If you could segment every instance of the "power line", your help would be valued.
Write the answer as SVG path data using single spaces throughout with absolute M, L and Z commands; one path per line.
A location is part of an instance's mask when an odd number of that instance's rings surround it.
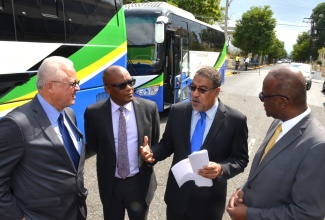
M 278 24 L 276 25 L 288 26 L 301 27 L 309 28 L 307 27 L 309 26 L 298 25 L 284 24 Z

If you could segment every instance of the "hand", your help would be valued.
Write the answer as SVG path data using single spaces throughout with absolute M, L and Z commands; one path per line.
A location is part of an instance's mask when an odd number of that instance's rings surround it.
M 223 171 L 221 165 L 214 162 L 209 162 L 209 165 L 203 167 L 203 169 L 199 169 L 198 174 L 202 176 L 210 179 L 214 179 L 219 176 L 221 176 Z
M 232 208 L 231 209 L 228 205 L 227 210 L 227 211 L 229 214 L 232 220 L 246 220 L 247 206 L 243 203 L 239 203 L 238 205 Z
M 140 146 L 139 151 L 144 161 L 149 162 L 147 163 L 152 163 L 156 160 L 153 157 L 153 153 L 152 153 L 150 148 L 148 144 L 148 137 L 146 136 L 144 136 L 144 141 L 143 146 Z
M 228 204 L 227 208 L 227 212 L 228 212 L 232 220 L 246 220 L 246 217 L 247 207 L 243 202 L 244 192 L 240 189 L 238 189 L 231 197 Z
M 26 220 L 25 216 L 24 218 L 23 216 L 22 220 Z
M 243 203 L 244 192 L 240 189 L 239 189 L 231 196 L 230 200 L 229 198 L 228 208 L 235 208 L 233 207 L 240 205 L 238 204 Z

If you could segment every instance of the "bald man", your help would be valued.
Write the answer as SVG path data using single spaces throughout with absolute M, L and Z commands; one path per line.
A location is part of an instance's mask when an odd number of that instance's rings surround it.
M 268 219 L 323 220 L 325 216 L 325 177 L 324 173 L 325 167 L 325 128 L 323 124 L 312 115 L 311 111 L 306 102 L 306 92 L 305 79 L 301 72 L 297 69 L 282 67 L 270 71 L 264 80 L 262 91 L 259 95 L 260 100 L 264 103 L 266 115 L 274 118 L 265 138 L 256 154 L 252 164 L 249 176 L 247 181 L 242 188 L 237 190 L 230 199 L 227 210 L 233 220 L 249 219 L 256 220 Z M 272 147 L 270 143 L 272 138 L 275 142 Z M 274 139 L 272 137 L 274 133 L 278 133 Z
M 111 66 L 106 69 L 103 74 L 103 82 L 106 93 L 110 96 L 107 100 L 104 100 L 87 107 L 84 115 L 85 123 L 86 147 L 97 153 L 97 172 L 100 196 L 103 206 L 104 219 L 115 220 L 124 220 L 125 211 L 126 209 L 130 220 L 143 220 L 147 218 L 148 208 L 153 197 L 156 186 L 156 179 L 152 167 L 147 166 L 139 155 L 139 146 L 143 145 L 144 137 L 152 144 L 158 143 L 159 138 L 160 120 L 156 104 L 151 101 L 134 97 L 134 91 L 135 79 L 131 78 L 130 74 L 125 68 L 118 66 Z M 124 131 L 126 135 L 119 135 Z

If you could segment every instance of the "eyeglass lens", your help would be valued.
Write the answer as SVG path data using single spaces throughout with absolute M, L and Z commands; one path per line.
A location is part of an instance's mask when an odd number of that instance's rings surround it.
M 125 89 L 127 85 L 131 86 L 131 87 L 135 85 L 135 79 L 131 79 L 133 80 L 129 80 L 129 81 L 114 85 L 111 86 L 115 86 L 120 90 L 124 90 Z
M 191 85 L 189 86 L 191 91 L 193 92 L 197 89 L 199 93 L 203 94 L 209 90 L 207 89 L 206 89 L 198 87 Z

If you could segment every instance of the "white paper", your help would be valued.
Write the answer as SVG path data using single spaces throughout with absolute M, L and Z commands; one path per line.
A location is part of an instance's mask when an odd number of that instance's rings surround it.
M 180 188 L 185 182 L 186 182 L 190 180 L 194 180 L 196 185 L 200 187 L 203 186 L 212 186 L 212 180 L 208 178 L 202 177 L 203 176 L 197 174 L 198 170 L 203 168 L 204 165 L 208 165 L 209 164 L 209 160 L 207 150 L 202 150 L 197 152 L 193 152 L 188 158 L 178 162 L 178 163 L 174 165 L 171 169 L 177 182 Z

